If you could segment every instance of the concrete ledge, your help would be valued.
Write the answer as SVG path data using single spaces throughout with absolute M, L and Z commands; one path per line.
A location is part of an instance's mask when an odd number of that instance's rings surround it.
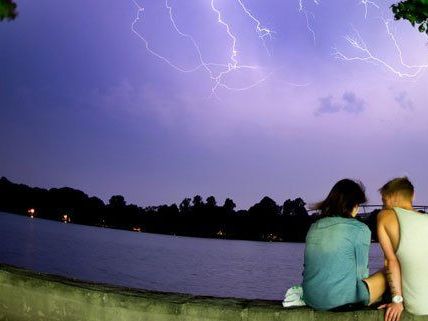
M 149 291 L 101 284 L 84 282 L 73 279 L 39 273 L 6 265 L 0 264 L 0 320 L 17 321 L 27 320 L 32 321 L 42 320 L 73 321 L 78 320 L 129 321 L 302 321 L 311 320 L 346 321 L 350 320 L 383 321 L 383 311 L 365 310 L 342 313 L 333 312 L 320 312 L 307 308 L 284 309 L 279 301 L 253 300 L 196 296 L 184 294 Z M 401 321 L 418 320 L 428 320 L 428 316 L 418 317 L 405 313 Z

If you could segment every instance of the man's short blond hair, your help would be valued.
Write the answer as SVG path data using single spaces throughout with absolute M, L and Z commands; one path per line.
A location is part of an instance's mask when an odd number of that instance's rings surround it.
M 408 178 L 409 177 L 398 177 L 400 178 L 395 178 L 391 180 L 381 187 L 379 190 L 382 196 L 389 196 L 393 194 L 398 193 L 403 196 L 410 199 L 414 196 L 414 187 L 413 185 Z

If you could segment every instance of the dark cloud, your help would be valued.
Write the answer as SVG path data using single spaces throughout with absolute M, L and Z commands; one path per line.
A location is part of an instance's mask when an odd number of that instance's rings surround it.
M 339 100 L 335 100 L 332 95 L 325 97 L 319 98 L 319 106 L 315 112 L 315 116 L 319 116 L 323 114 L 332 114 L 336 113 L 343 112 L 351 114 L 357 114 L 361 113 L 364 109 L 366 104 L 364 100 L 358 97 L 352 92 L 345 92 Z
M 399 93 L 394 97 L 396 102 L 397 102 L 402 109 L 410 110 L 414 110 L 414 105 L 412 100 L 408 97 L 408 93 L 406 91 L 402 91 Z
M 356 97 L 355 93 L 351 92 L 345 92 L 342 97 L 343 103 L 344 101 L 343 110 L 346 112 L 356 114 L 360 113 L 364 110 L 365 102 L 364 100 Z
M 333 102 L 333 96 L 329 95 L 331 96 L 324 97 L 319 99 L 320 105 L 316 112 L 315 113 L 316 115 L 336 113 L 340 111 L 342 107 L 341 105 Z

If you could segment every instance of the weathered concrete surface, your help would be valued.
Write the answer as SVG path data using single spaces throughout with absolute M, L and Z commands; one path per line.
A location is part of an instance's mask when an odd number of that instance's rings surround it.
M 19 321 L 23 320 L 34 321 L 43 320 L 74 321 L 80 320 L 91 321 L 95 320 L 112 321 L 258 321 L 336 321 L 360 320 L 369 321 L 383 321 L 383 311 L 365 310 L 354 312 L 339 313 L 329 312 L 317 312 L 307 308 L 284 309 L 279 301 L 251 300 L 195 296 L 183 294 L 158 292 L 133 289 L 93 283 L 82 282 L 77 280 L 44 274 L 0 264 L 0 320 Z M 420 320 L 428 320 L 428 316 L 424 317 L 416 317 L 406 313 L 401 321 Z

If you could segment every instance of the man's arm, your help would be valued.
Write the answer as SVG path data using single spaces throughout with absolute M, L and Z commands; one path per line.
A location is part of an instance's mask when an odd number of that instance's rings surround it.
M 401 281 L 401 275 L 400 264 L 395 253 L 397 249 L 399 240 L 399 226 L 394 210 L 383 210 L 378 214 L 377 227 L 378 239 L 384 253 L 385 259 L 385 264 L 386 276 L 391 292 L 393 296 L 397 295 L 402 296 Z M 387 308 L 385 315 L 385 321 L 398 321 L 400 317 L 403 307 L 403 303 L 393 303 L 381 306 Z

